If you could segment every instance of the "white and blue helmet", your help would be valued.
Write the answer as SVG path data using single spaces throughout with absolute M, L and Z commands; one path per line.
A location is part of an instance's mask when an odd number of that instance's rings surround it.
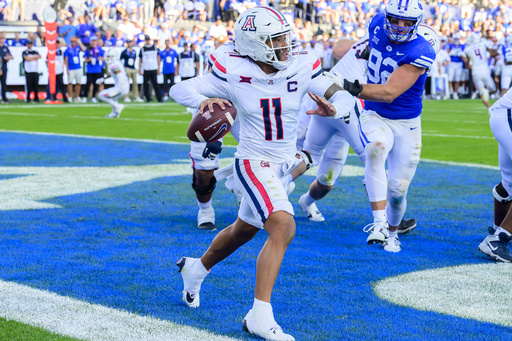
M 423 8 L 421 0 L 390 0 L 388 4 L 386 5 L 384 13 L 385 14 L 384 29 L 390 40 L 400 43 L 409 41 L 417 33 L 418 27 L 422 20 L 423 16 Z M 415 22 L 411 27 L 404 27 L 390 23 L 390 20 L 393 21 L 393 19 L 400 19 Z

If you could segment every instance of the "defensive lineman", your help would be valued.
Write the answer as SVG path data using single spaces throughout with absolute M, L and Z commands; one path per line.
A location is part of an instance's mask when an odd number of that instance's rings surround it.
M 416 34 L 423 15 L 421 0 L 390 0 L 383 14 L 375 15 L 369 26 L 370 53 L 368 63 L 368 85 L 344 80 L 344 88 L 354 95 L 365 100 L 365 109 L 361 116 L 361 122 L 366 152 L 365 179 L 366 189 L 370 200 L 374 222 L 363 229 L 370 234 L 367 239 L 368 244 L 380 243 L 384 245 L 384 249 L 389 252 L 399 252 L 401 248 L 397 235 L 397 228 L 406 210 L 406 195 L 420 159 L 421 145 L 421 122 L 420 118 L 422 107 L 421 99 L 428 70 L 434 61 L 436 52 L 429 42 L 421 36 Z M 386 160 L 388 164 L 388 173 L 386 176 Z
M 269 235 L 258 257 L 256 275 L 255 298 L 253 306 L 243 321 L 244 330 L 269 340 L 295 340 L 292 336 L 284 333 L 274 319 L 270 298 L 285 252 L 295 233 L 292 205 L 288 200 L 282 181 L 302 160 L 295 157 L 296 148 L 295 143 L 300 101 L 309 89 L 319 108 L 308 113 L 339 117 L 346 116 L 354 103 L 349 108 L 338 105 L 352 96 L 323 76 L 319 60 L 306 54 L 293 55 L 290 40 L 291 26 L 280 12 L 270 7 L 256 7 L 246 11 L 238 18 L 235 28 L 237 54 L 224 54 L 217 60 L 210 74 L 179 83 L 171 89 L 171 96 L 183 106 L 204 108 L 218 102 L 221 107 L 229 104 L 221 98 L 229 99 L 236 106 L 240 123 L 240 140 L 237 148 L 234 170 L 236 186 L 242 191 L 243 197 L 236 222 L 220 232 L 200 259 L 183 258 L 178 262 L 184 282 L 183 300 L 191 307 L 198 307 L 200 286 L 210 269 L 254 237 L 259 230 L 264 228 Z M 329 99 L 332 104 L 320 97 L 317 93 Z
M 117 58 L 115 50 L 111 48 L 107 52 L 105 56 L 105 60 L 107 64 L 107 73 L 112 76 L 115 83 L 113 87 L 101 91 L 98 96 L 99 100 L 109 103 L 112 107 L 112 112 L 105 117 L 110 118 L 118 118 L 124 108 L 124 105 L 118 103 L 118 99 L 125 96 L 129 91 L 129 82 L 122 62 Z

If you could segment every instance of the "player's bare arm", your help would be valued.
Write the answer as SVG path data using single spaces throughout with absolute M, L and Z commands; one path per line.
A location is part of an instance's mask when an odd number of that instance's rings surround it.
M 355 42 L 355 41 L 348 39 L 339 39 L 335 44 L 332 49 L 332 53 L 334 57 L 338 60 L 340 60 L 350 49 Z
M 345 89 L 357 97 L 365 100 L 376 101 L 387 103 L 391 103 L 402 94 L 415 84 L 415 83 L 422 74 L 426 72 L 426 68 L 421 68 L 408 64 L 404 64 L 392 72 L 392 73 L 385 84 L 366 84 L 362 85 L 357 82 L 359 89 L 351 88 L 356 84 L 345 81 Z

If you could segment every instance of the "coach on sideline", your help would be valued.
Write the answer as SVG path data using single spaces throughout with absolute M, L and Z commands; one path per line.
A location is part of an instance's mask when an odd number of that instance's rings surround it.
M 22 53 L 23 61 L 23 68 L 25 73 L 26 81 L 26 101 L 28 104 L 31 100 L 29 95 L 34 91 L 34 102 L 39 103 L 38 92 L 39 77 L 38 64 L 38 60 L 42 58 L 38 51 L 32 49 L 34 44 L 33 40 L 29 39 L 27 41 L 27 49 Z
M 163 102 L 162 96 L 159 85 L 157 81 L 157 77 L 160 73 L 160 58 L 158 50 L 152 41 L 150 35 L 145 35 L 145 45 L 141 49 L 139 53 L 139 71 L 142 76 L 143 74 L 143 90 L 146 97 L 146 101 L 149 102 L 151 101 L 151 94 L 149 90 L 149 86 L 148 82 L 151 81 L 154 90 L 157 98 L 158 102 Z
M 7 86 L 6 82 L 7 76 L 7 64 L 13 57 L 7 45 L 4 45 L 5 41 L 5 33 L 0 33 L 0 56 L 1 68 L 0 83 L 2 98 L 2 103 L 7 105 L 8 101 L 6 94 L 6 90 Z

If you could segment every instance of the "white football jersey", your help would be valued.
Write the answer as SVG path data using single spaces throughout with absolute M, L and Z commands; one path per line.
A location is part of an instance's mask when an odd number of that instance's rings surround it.
M 481 42 L 470 46 L 467 46 L 464 51 L 464 52 L 470 60 L 472 65 L 473 70 L 478 69 L 488 69 L 488 61 L 487 48 L 485 42 Z
M 335 65 L 330 71 L 331 73 L 335 72 L 351 82 L 353 82 L 357 79 L 362 84 L 366 83 L 367 65 L 367 60 L 358 58 L 360 54 L 368 45 L 369 39 L 367 34 L 361 39 L 354 44 L 346 53 Z
M 176 85 L 171 90 L 173 98 L 183 105 L 190 106 L 196 105 L 207 97 L 218 97 L 228 99 L 237 107 L 237 117 L 240 121 L 240 139 L 235 156 L 240 159 L 262 160 L 281 163 L 294 158 L 296 151 L 296 136 L 302 97 L 309 91 L 322 96 L 333 83 L 323 75 L 319 59 L 303 52 L 297 55 L 297 60 L 286 69 L 272 74 L 265 74 L 261 68 L 251 59 L 235 53 L 211 54 L 214 58 L 212 70 L 208 75 L 191 79 Z M 337 100 L 335 104 L 338 114 L 347 115 L 354 106 L 355 100 L 347 91 L 342 91 L 333 96 Z M 352 99 L 351 106 L 337 107 L 336 103 L 340 103 L 339 99 L 346 101 L 348 96 Z
M 112 77 L 114 80 L 116 88 L 117 87 L 124 87 L 128 86 L 129 88 L 129 81 L 127 77 L 125 69 L 123 64 L 120 60 L 116 60 L 108 65 L 108 69 L 109 73 Z M 116 74 L 117 71 L 121 71 L 117 73 Z
M 512 109 L 512 90 L 511 90 L 509 91 L 508 91 L 499 99 L 492 105 L 492 109 Z

